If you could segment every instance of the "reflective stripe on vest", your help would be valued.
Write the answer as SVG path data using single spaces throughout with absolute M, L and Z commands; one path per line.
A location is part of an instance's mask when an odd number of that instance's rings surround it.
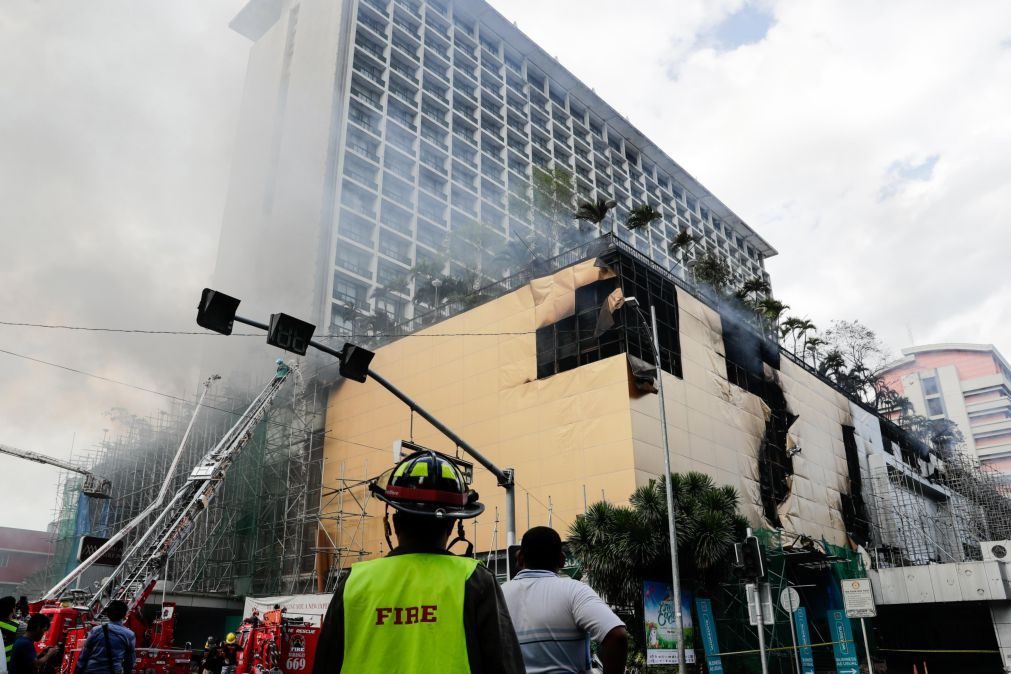
M 10 632 L 9 637 L 6 633 L 3 636 L 4 649 L 6 662 L 9 664 L 14 641 L 15 640 L 18 627 L 18 624 L 0 620 L 0 631 L 5 632 Z
M 453 672 L 470 672 L 463 619 L 465 585 L 479 563 L 475 559 L 439 554 L 405 554 L 354 564 L 344 589 L 344 657 L 342 671 L 366 674 Z

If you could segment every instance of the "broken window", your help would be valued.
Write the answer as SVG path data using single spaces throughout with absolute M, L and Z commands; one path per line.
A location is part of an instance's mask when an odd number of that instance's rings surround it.
M 641 260 L 623 252 L 608 261 L 608 267 L 620 277 L 602 280 L 575 289 L 575 313 L 537 331 L 537 377 L 542 378 L 624 352 L 647 364 L 655 364 L 655 359 L 650 334 L 650 306 L 656 307 L 661 365 L 663 370 L 678 377 L 682 376 L 678 330 L 678 311 L 676 290 L 673 282 Z M 619 282 L 624 297 L 635 297 L 639 303 L 639 312 L 629 307 L 618 309 L 613 315 L 613 326 L 597 334 L 602 307 L 606 306 L 608 296 L 618 287 Z

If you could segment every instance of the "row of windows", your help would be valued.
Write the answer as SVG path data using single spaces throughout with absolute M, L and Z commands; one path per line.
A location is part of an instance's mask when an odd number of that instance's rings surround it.
M 615 133 L 607 133 L 603 125 L 589 117 L 590 113 L 576 101 L 567 99 L 567 95 L 557 86 L 525 65 L 517 57 L 511 60 L 515 74 L 506 69 L 506 80 L 512 82 L 512 87 L 522 86 L 523 79 L 517 79 L 526 66 L 529 91 L 532 103 L 540 100 L 538 90 L 542 94 L 547 91 L 552 103 L 550 107 L 553 115 L 559 111 L 566 116 L 570 113 L 577 115 L 572 119 L 565 117 L 560 125 L 557 119 L 551 127 L 555 135 L 572 135 L 568 130 L 569 121 L 577 134 L 582 134 L 585 124 L 590 134 L 599 137 L 608 136 L 609 158 L 622 164 L 616 169 L 620 175 L 634 182 L 637 187 L 645 186 L 653 194 L 662 195 L 661 189 L 667 191 L 670 196 L 680 200 L 694 212 L 704 215 L 708 224 L 708 215 L 689 194 L 650 162 L 640 156 L 639 152 L 631 146 L 625 147 L 623 139 Z M 531 109 L 530 122 L 546 132 L 548 127 L 546 116 L 541 116 Z M 455 100 L 454 105 L 460 113 L 473 119 L 475 107 Z M 456 90 L 474 92 L 476 87 L 465 84 L 465 78 L 453 75 Z M 496 41 L 499 47 L 493 50 L 484 45 L 481 51 L 481 58 L 494 53 L 501 56 L 498 50 L 504 47 Z M 631 199 L 630 195 L 615 194 L 604 185 L 598 185 L 599 191 L 603 194 Z M 574 144 L 579 156 L 585 159 L 590 153 L 579 149 L 579 142 L 586 143 L 577 135 Z M 513 159 L 510 154 L 509 166 L 515 170 L 520 170 L 522 165 L 529 162 Z M 551 158 L 535 156 L 529 160 L 544 165 L 549 165 Z M 745 245 L 741 247 L 753 259 L 759 257 L 756 251 Z M 482 103 L 484 108 L 489 108 L 487 103 L 489 91 L 482 89 Z M 515 101 L 512 110 L 517 110 L 522 114 L 523 101 Z M 446 89 L 439 87 L 437 94 L 445 99 Z M 511 128 L 518 131 L 520 122 L 514 119 Z M 539 141 L 542 151 L 547 149 L 547 144 Z M 719 219 L 714 219 L 715 227 L 720 228 Z M 495 107 L 501 106 L 501 101 L 495 100 Z M 626 173 L 625 161 L 631 162 Z M 641 200 L 641 192 L 634 195 Z M 512 149 L 517 149 L 515 142 Z M 582 175 L 586 176 L 585 168 Z

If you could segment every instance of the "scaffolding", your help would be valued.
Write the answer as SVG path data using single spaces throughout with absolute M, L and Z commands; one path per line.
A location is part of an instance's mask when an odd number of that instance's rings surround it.
M 962 452 L 947 457 L 933 472 L 913 468 L 901 462 L 888 462 L 870 469 L 872 536 L 872 562 L 879 568 L 912 566 L 934 563 L 956 563 L 982 560 L 981 542 L 1011 539 L 1011 506 L 1006 479 L 1001 473 Z
M 196 523 L 194 530 L 166 564 L 165 585 L 174 591 L 236 595 L 305 592 L 314 587 L 314 558 L 323 456 L 323 387 L 296 364 L 291 375 L 292 386 L 284 391 L 257 430 L 253 440 L 237 460 L 220 492 Z M 56 554 L 46 571 L 32 580 L 32 593 L 51 586 L 75 565 L 78 542 L 83 534 L 106 536 L 121 528 L 153 500 L 166 479 L 175 486 L 185 479 L 195 462 L 224 435 L 254 396 L 246 390 L 207 394 L 173 476 L 165 476 L 193 413 L 193 402 L 173 401 L 153 416 L 140 417 L 118 409 L 109 414 L 116 430 L 95 447 L 77 453 L 74 462 L 111 479 L 114 493 L 104 509 L 80 492 L 80 476 L 69 472 L 60 473 L 53 529 Z

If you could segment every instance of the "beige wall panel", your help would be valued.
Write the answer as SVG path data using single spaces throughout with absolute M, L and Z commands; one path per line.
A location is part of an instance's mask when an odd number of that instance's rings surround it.
M 462 315 L 426 329 L 421 336 L 405 338 L 379 349 L 373 365 L 499 465 L 517 470 L 517 528 L 520 535 L 527 525 L 527 488 L 530 495 L 529 524 L 547 524 L 549 498 L 552 524 L 563 533 L 585 506 L 602 498 L 623 503 L 636 487 L 663 473 L 658 397 L 629 390 L 626 357 L 618 356 L 537 381 L 535 328 L 572 313 L 574 288 L 602 277 L 591 261 L 547 277 Z M 727 382 L 719 315 L 697 300 L 679 291 L 684 380 L 663 374 L 674 471 L 700 470 L 738 489 L 744 514 L 754 526 L 767 526 L 761 515 L 756 457 L 769 411 L 760 399 Z M 837 494 L 848 487 L 840 423 L 849 423 L 848 401 L 802 369 L 784 358 L 780 378 L 790 409 L 800 415 L 792 435 L 803 451 L 794 460 L 793 489 L 781 512 L 788 531 L 845 543 Z M 372 382 L 341 383 L 332 390 L 327 420 L 325 485 L 334 486 L 342 464 L 347 476 L 374 475 L 391 465 L 391 443 L 410 434 L 410 415 L 405 407 Z M 502 491 L 484 470 L 477 466 L 475 485 L 489 509 L 477 522 L 477 549 L 506 544 Z M 455 449 L 425 421 L 414 418 L 414 437 L 421 443 L 450 453 Z M 364 533 L 366 549 L 377 553 L 382 543 L 381 518 L 372 517 Z M 499 510 L 498 535 L 494 536 L 496 506 Z M 448 336 L 457 333 L 485 333 L 471 336 Z M 369 513 L 379 515 L 383 508 L 373 507 Z

